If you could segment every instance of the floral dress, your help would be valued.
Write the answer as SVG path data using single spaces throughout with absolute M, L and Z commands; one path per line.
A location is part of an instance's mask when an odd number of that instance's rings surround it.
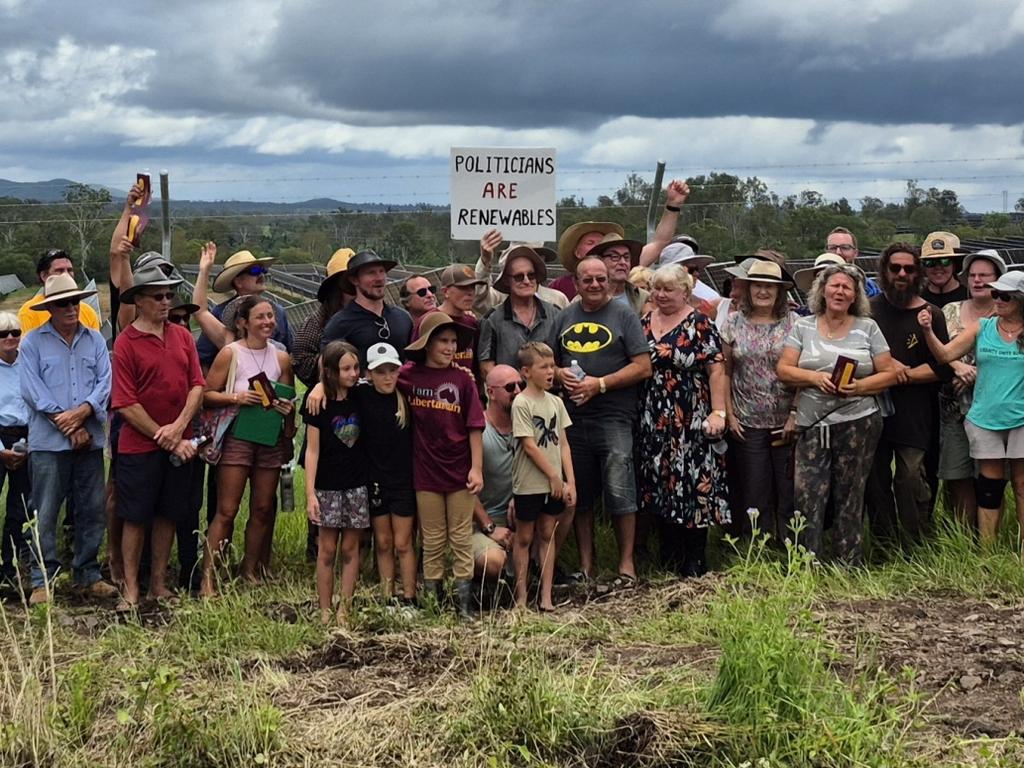
M 692 312 L 657 342 L 652 336 L 650 312 L 641 319 L 651 349 L 653 374 L 641 387 L 639 419 L 635 439 L 640 510 L 665 518 L 668 522 L 699 528 L 731 522 L 726 474 L 725 456 L 714 452 L 701 426 L 712 410 L 709 379 L 704 365 L 721 359 L 721 339 L 711 320 L 701 313 Z

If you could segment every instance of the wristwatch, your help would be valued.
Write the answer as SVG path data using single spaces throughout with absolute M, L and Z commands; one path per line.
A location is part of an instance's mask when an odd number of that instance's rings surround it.
M 490 536 L 496 530 L 496 526 L 492 521 L 488 525 L 482 528 L 482 531 L 485 535 Z

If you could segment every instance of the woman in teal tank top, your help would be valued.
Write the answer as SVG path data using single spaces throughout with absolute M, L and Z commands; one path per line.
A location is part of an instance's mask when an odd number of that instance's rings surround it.
M 924 310 L 917 316 L 929 347 L 939 362 L 947 363 L 960 357 L 973 349 L 976 358 L 977 374 L 973 402 L 965 421 L 972 457 L 979 461 L 980 471 L 976 486 L 979 530 L 983 541 L 992 542 L 998 528 L 1005 485 L 1004 467 L 1006 462 L 1010 464 L 1018 517 L 1024 531 L 1024 333 L 1024 270 L 1004 274 L 997 281 L 989 283 L 995 307 L 995 317 L 981 318 L 978 323 L 967 327 L 946 345 L 942 344 L 932 331 L 930 314 Z

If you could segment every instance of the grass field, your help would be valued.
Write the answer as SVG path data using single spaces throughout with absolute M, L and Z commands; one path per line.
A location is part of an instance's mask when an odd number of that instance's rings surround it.
M 927 546 L 850 573 L 819 565 L 798 546 L 775 552 L 758 539 L 751 545 L 717 544 L 719 571 L 697 580 L 678 581 L 652 571 L 634 591 L 580 591 L 554 616 L 504 611 L 485 613 L 478 625 L 459 626 L 448 611 L 427 611 L 411 621 L 387 612 L 376 596 L 368 570 L 351 629 L 324 629 L 317 621 L 312 569 L 304 560 L 305 520 L 301 510 L 278 518 L 274 580 L 258 588 L 226 583 L 221 598 L 147 609 L 135 620 L 118 619 L 107 607 L 78 602 L 64 589 L 52 609 L 5 604 L 0 612 L 0 766 L 750 766 L 1017 766 L 1023 762 L 1021 687 L 1024 683 L 1024 571 L 1015 550 L 1016 525 L 1007 525 L 999 548 L 981 553 L 969 537 L 944 524 Z M 610 532 L 602 530 L 603 561 L 610 564 Z

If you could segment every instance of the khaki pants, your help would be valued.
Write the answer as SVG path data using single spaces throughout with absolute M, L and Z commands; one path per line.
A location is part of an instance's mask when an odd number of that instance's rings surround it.
M 473 510 L 475 497 L 466 490 L 445 493 L 416 491 L 417 508 L 423 548 L 423 573 L 426 580 L 443 580 L 445 567 L 444 557 L 446 545 L 451 547 L 454 562 L 453 571 L 456 580 L 472 580 L 474 571 L 472 533 Z

